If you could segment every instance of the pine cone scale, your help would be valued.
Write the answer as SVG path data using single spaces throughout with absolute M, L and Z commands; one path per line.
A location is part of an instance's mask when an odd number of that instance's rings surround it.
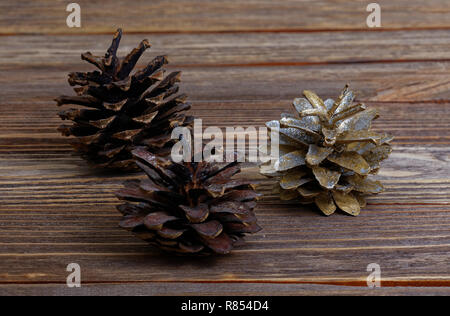
M 333 198 L 338 207 L 343 211 L 351 215 L 355 216 L 359 215 L 360 211 L 360 206 L 358 201 L 354 196 L 352 193 L 345 194 L 337 190 L 333 191 L 332 192 Z
M 337 171 L 329 170 L 325 168 L 318 166 L 312 166 L 312 171 L 316 179 L 320 185 L 321 186 L 326 189 L 332 189 L 336 186 L 340 179 L 341 175 L 341 173 Z
M 314 144 L 310 144 L 312 145 L 309 145 L 308 151 L 306 155 L 306 161 L 308 164 L 313 166 L 318 165 L 330 155 L 333 151 L 333 149 L 329 147 L 320 147 Z
M 154 230 L 160 230 L 164 227 L 162 226 L 167 223 L 172 221 L 179 220 L 179 218 L 170 215 L 164 212 L 155 212 L 148 215 L 144 218 L 144 225 L 148 228 Z
M 326 193 L 322 193 L 315 197 L 315 198 L 314 202 L 323 213 L 328 216 L 333 214 L 336 210 L 337 208 L 330 194 Z
M 342 153 L 334 153 L 328 156 L 327 160 L 336 164 L 337 165 L 349 170 L 353 171 L 360 175 L 368 175 L 370 170 L 370 166 L 362 156 L 357 153 L 353 152 L 344 152 Z
M 187 206 L 181 205 L 178 206 L 184 211 L 187 218 L 191 223 L 199 223 L 204 222 L 209 215 L 209 210 L 208 205 L 204 204 L 200 204 L 193 208 Z

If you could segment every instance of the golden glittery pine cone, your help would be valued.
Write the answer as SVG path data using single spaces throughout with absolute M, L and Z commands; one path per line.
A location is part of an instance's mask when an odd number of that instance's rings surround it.
M 387 158 L 392 150 L 390 144 L 393 138 L 389 135 L 376 133 L 371 130 L 371 122 L 379 116 L 375 109 L 369 109 L 363 104 L 353 104 L 355 94 L 346 86 L 337 100 L 328 99 L 324 101 L 311 91 L 303 91 L 305 98 L 298 98 L 294 100 L 293 105 L 298 115 L 283 114 L 280 120 L 266 122 L 267 128 L 279 130 L 280 151 L 278 160 L 269 164 L 262 165 L 260 170 L 262 174 L 279 179 L 273 192 L 279 193 L 281 200 L 293 200 L 297 199 L 303 204 L 314 204 L 326 215 L 332 215 L 337 208 L 353 216 L 359 215 L 360 209 L 366 205 L 364 195 L 381 193 L 384 189 L 380 182 L 370 179 L 370 175 L 377 173 L 380 167 L 380 162 Z

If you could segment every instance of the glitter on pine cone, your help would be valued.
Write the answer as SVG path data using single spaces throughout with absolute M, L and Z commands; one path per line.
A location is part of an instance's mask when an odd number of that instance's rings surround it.
M 119 226 L 131 231 L 140 238 L 161 249 L 172 253 L 205 255 L 214 253 L 227 254 L 241 241 L 245 233 L 257 233 L 260 229 L 253 211 L 258 195 L 248 179 L 231 178 L 241 171 L 238 162 L 230 163 L 222 167 L 206 162 L 190 162 L 176 163 L 161 157 L 157 157 L 144 149 L 137 149 L 133 151 L 138 166 L 148 175 L 144 180 L 129 181 L 125 183 L 125 187 L 117 193 L 117 197 L 127 202 L 117 207 L 124 216 Z
M 168 155 L 174 142 L 171 138 L 171 132 L 174 127 L 191 125 L 193 118 L 184 114 L 191 106 L 186 100 L 186 95 L 177 95 L 179 88 L 177 84 L 180 80 L 181 72 L 173 72 L 164 77 L 164 71 L 163 66 L 168 63 L 166 56 L 159 56 L 155 58 L 145 67 L 132 73 L 137 62 L 146 49 L 150 47 L 149 41 L 144 40 L 123 59 L 119 59 L 116 55 L 122 35 L 122 30 L 118 29 L 114 36 L 111 45 L 103 58 L 94 56 L 89 52 L 82 54 L 82 59 L 96 66 L 100 71 L 70 73 L 68 81 L 71 86 L 76 86 L 74 90 L 78 96 L 62 96 L 56 99 L 58 106 L 69 104 L 77 106 L 60 112 L 59 116 L 64 120 L 74 121 L 72 125 L 61 125 L 58 130 L 65 136 L 74 136 L 71 141 L 72 146 L 87 160 L 100 167 L 119 169 L 136 169 L 131 153 L 137 146 L 145 146 L 152 152 L 159 155 Z
M 296 98 L 292 104 L 299 115 L 282 114 L 281 119 L 267 122 L 266 126 L 271 129 L 279 130 L 279 159 L 273 163 L 262 165 L 259 171 L 264 175 L 277 178 L 278 182 L 273 191 L 278 194 L 282 200 L 298 200 L 303 204 L 314 204 L 327 216 L 333 214 L 338 208 L 348 214 L 355 216 L 359 215 L 360 209 L 366 205 L 365 195 L 381 193 L 384 189 L 380 181 L 370 180 L 369 176 L 378 172 L 380 167 L 380 162 L 387 158 L 392 150 L 390 144 L 393 138 L 386 134 L 379 134 L 371 131 L 371 122 L 379 116 L 375 109 L 369 109 L 363 104 L 353 104 L 355 94 L 346 86 L 337 100 L 328 99 L 324 102 L 312 91 L 304 91 L 305 98 Z

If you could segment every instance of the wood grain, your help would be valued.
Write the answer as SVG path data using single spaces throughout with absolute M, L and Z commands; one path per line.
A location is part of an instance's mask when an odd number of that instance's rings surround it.
M 256 296 L 261 295 L 265 296 L 298 295 L 321 295 L 337 295 L 344 296 L 348 295 L 369 296 L 404 295 L 449 296 L 450 289 L 443 287 L 438 288 L 416 287 L 384 287 L 376 289 L 370 289 L 366 287 L 354 287 L 330 285 L 308 284 L 285 284 L 247 283 L 172 283 L 162 282 L 160 283 L 138 283 L 134 284 L 130 283 L 91 284 L 86 284 L 79 288 L 68 288 L 64 285 L 59 284 L 39 285 L 0 285 L 0 294 L 5 295 L 28 295 L 39 296 L 43 294 L 58 296 L 64 295 L 77 296 L 91 296 L 95 295 L 122 296 L 136 295 L 141 296 L 163 296 L 167 295 L 184 296 L 197 296 L 208 295 L 231 296 Z
M 350 32 L 278 33 L 247 33 L 202 34 L 132 34 L 125 30 L 119 50 L 119 55 L 124 56 L 137 45 L 142 39 L 147 38 L 152 46 L 142 57 L 141 64 L 153 56 L 168 55 L 171 64 L 178 66 L 200 67 L 205 66 L 232 66 L 297 65 L 340 63 L 346 64 L 357 63 L 409 62 L 441 60 L 450 60 L 450 30 L 420 31 Z M 97 55 L 103 55 L 111 41 L 111 34 L 104 35 L 41 35 L 8 36 L 2 38 L 3 48 L 0 52 L 0 65 L 19 65 L 48 66 L 63 65 L 76 68 L 83 64 L 80 58 L 81 53 L 89 51 Z M 430 47 L 433 47 L 433 55 L 429 54 Z
M 80 33 L 109 33 L 113 28 L 122 27 L 129 32 L 175 32 L 179 33 L 196 32 L 277 31 L 340 30 L 345 29 L 354 30 L 367 29 L 366 20 L 369 13 L 365 10 L 370 1 L 316 0 L 286 0 L 282 1 L 260 0 L 241 1 L 237 0 L 184 0 L 166 1 L 160 0 L 148 1 L 142 0 L 125 2 L 117 0 L 106 0 L 101 3 L 85 0 L 79 0 L 82 12 L 82 28 L 67 28 L 66 19 L 69 13 L 65 11 L 68 3 L 62 0 L 54 1 L 43 0 L 35 1 L 28 0 L 19 2 L 1 2 L 0 11 L 9 13 L 0 17 L 0 32 L 4 34 L 31 33 L 63 34 Z M 389 29 L 448 28 L 450 9 L 446 0 L 413 1 L 409 0 L 379 0 L 382 10 L 382 26 Z
M 225 101 L 232 100 L 236 101 L 293 99 L 299 96 L 304 89 L 311 89 L 324 97 L 334 97 L 348 82 L 358 94 L 359 100 L 364 101 L 386 101 L 405 102 L 450 100 L 450 62 L 443 62 L 362 64 L 342 65 L 288 66 L 237 67 L 203 67 L 191 69 L 174 65 L 166 68 L 170 70 L 183 70 L 183 79 L 182 90 L 189 94 L 191 100 L 218 100 Z M 0 77 L 0 83 L 4 89 L 3 100 L 15 103 L 21 103 L 25 101 L 42 102 L 48 105 L 52 103 L 56 95 L 73 93 L 66 82 L 67 73 L 72 70 L 80 71 L 90 69 L 82 66 L 70 67 L 59 65 L 52 66 L 27 66 L 26 68 L 9 66 L 0 66 L 0 71 L 10 73 L 9 77 Z
M 83 268 L 83 279 L 86 283 L 111 282 L 173 281 L 198 282 L 214 281 L 227 282 L 247 281 L 286 282 L 341 283 L 364 282 L 367 275 L 366 266 L 373 261 L 382 265 L 384 282 L 403 282 L 408 279 L 409 285 L 419 284 L 425 279 L 431 285 L 449 285 L 447 256 L 449 244 L 448 222 L 448 207 L 442 206 L 397 207 L 370 205 L 358 220 L 358 227 L 354 225 L 354 220 L 342 215 L 337 215 L 332 219 L 323 217 L 306 207 L 288 206 L 273 202 L 268 205 L 262 204 L 256 211 L 265 230 L 257 235 L 247 238 L 247 244 L 228 257 L 202 258 L 185 258 L 181 261 L 173 257 L 162 255 L 117 228 L 115 215 L 106 218 L 92 214 L 86 218 L 69 219 L 43 214 L 37 216 L 44 221 L 23 218 L 25 222 L 33 220 L 35 227 L 29 228 L 30 238 L 16 233 L 17 229 L 8 232 L 14 240 L 1 245 L 2 265 L 16 268 L 2 273 L 3 283 L 44 282 L 65 282 L 65 266 L 71 262 L 78 262 Z M 11 227 L 27 224 L 14 219 L 2 221 L 2 226 Z M 82 206 L 69 207 L 67 213 L 90 209 Z M 108 210 L 106 205 L 95 209 Z M 413 215 L 414 221 L 407 221 Z
M 349 82 L 362 100 L 385 101 L 410 101 L 449 100 L 450 83 L 449 78 L 450 44 L 448 31 L 422 31 L 418 32 L 389 32 L 388 39 L 380 33 L 343 33 L 338 35 L 329 33 L 301 34 L 278 36 L 267 34 L 225 35 L 212 41 L 212 35 L 155 35 L 156 49 L 148 51 L 138 66 L 141 67 L 155 55 L 171 53 L 169 70 L 180 69 L 184 71 L 182 87 L 193 100 L 211 99 L 216 100 L 258 100 L 294 99 L 304 88 L 313 89 L 325 97 L 335 96 L 345 83 Z M 71 93 L 68 85 L 62 85 L 68 72 L 92 69 L 80 60 L 79 55 L 88 50 L 101 54 L 109 41 L 107 36 L 72 36 L 68 47 L 66 37 L 26 36 L 5 37 L 6 48 L 0 51 L 0 71 L 7 72 L 12 75 L 0 78 L 3 88 L 3 99 L 22 102 L 28 100 L 49 101 L 61 93 Z M 123 55 L 138 43 L 142 36 L 124 37 Z M 326 53 L 331 44 L 335 49 L 332 55 Z M 427 52 L 431 45 L 434 50 L 433 59 Z M 36 49 L 30 54 L 30 44 Z M 41 81 L 46 81 L 43 90 Z M 210 94 L 214 86 L 214 95 Z M 183 42 L 180 37 L 188 40 Z
M 105 2 L 79 1 L 83 11 L 83 29 L 68 29 L 65 25 L 65 1 L 1 2 L 0 29 L 2 44 L 0 48 L 0 233 L 0 295 L 79 295 L 83 294 L 220 295 L 325 295 L 450 295 L 450 34 L 449 9 L 446 1 L 379 1 L 383 11 L 383 30 L 369 31 L 365 24 L 367 2 L 327 1 L 161 1 Z M 272 180 L 259 176 L 255 165 L 245 164 L 243 176 L 258 181 L 258 190 L 265 194 L 256 210 L 263 232 L 246 238 L 247 243 L 228 257 L 184 258 L 165 256 L 116 226 L 120 215 L 114 208 L 118 202 L 113 194 L 124 180 L 141 176 L 107 172 L 91 168 L 72 151 L 66 140 L 55 131 L 60 122 L 53 97 L 72 93 L 66 81 L 68 72 L 92 69 L 80 60 L 80 54 L 88 50 L 101 55 L 110 41 L 110 32 L 120 24 L 126 30 L 120 53 L 125 54 L 143 38 L 148 37 L 153 46 L 137 67 L 141 67 L 154 55 L 169 54 L 169 70 L 182 69 L 182 89 L 193 103 L 192 114 L 203 119 L 204 126 L 263 126 L 264 122 L 278 118 L 281 112 L 291 111 L 291 101 L 305 89 L 312 89 L 324 97 L 335 97 L 347 81 L 358 93 L 357 99 L 379 110 L 381 116 L 374 124 L 374 129 L 395 134 L 394 151 L 377 177 L 385 183 L 387 192 L 370 198 L 360 217 L 352 218 L 340 213 L 327 219 L 310 207 L 281 201 L 271 193 Z M 68 289 L 65 285 L 67 263 L 78 262 L 82 268 L 83 289 Z M 368 263 L 379 263 L 382 270 L 382 288 L 372 292 L 366 286 Z
M 13 102 L 3 103 L 3 107 L 0 111 L 0 147 L 0 154 L 9 155 L 4 158 L 25 158 L 15 155 L 24 149 L 25 153 L 33 153 L 33 157 L 41 154 L 44 159 L 48 154 L 56 158 L 57 145 L 64 145 L 67 139 L 54 134 L 61 121 L 56 114 L 58 110 L 52 101 L 39 103 L 29 102 L 17 103 Z M 407 144 L 412 145 L 417 144 L 438 146 L 439 145 L 449 145 L 450 115 L 449 102 L 424 102 L 420 103 L 374 102 L 369 101 L 366 105 L 376 108 L 382 117 L 374 121 L 374 129 L 378 131 L 385 131 L 396 135 L 395 144 L 403 145 Z M 192 114 L 203 119 L 204 126 L 264 126 L 265 122 L 271 120 L 279 118 L 281 112 L 292 112 L 291 100 L 248 101 L 194 101 Z M 59 148 L 61 154 L 68 148 Z M 16 111 L 20 111 L 22 115 L 18 116 Z M 33 144 L 28 143 L 33 139 Z
M 115 296 L 123 296 L 133 295 L 146 296 L 150 295 L 155 296 L 171 295 L 180 296 L 197 296 L 206 295 L 233 296 L 237 295 L 248 296 L 262 295 L 266 296 L 297 295 L 360 295 L 364 296 L 407 295 L 448 296 L 450 291 L 448 288 L 404 287 L 384 287 L 376 289 L 370 289 L 366 287 L 353 287 L 333 285 L 305 284 L 280 284 L 254 283 L 173 283 L 162 282 L 164 283 L 110 284 L 87 284 L 82 286 L 82 288 L 74 288 L 70 289 L 65 286 L 60 284 L 38 285 L 0 285 L 0 293 L 3 295 L 33 295 L 38 296 L 43 294 L 59 296 L 61 295 L 82 296 L 100 295 Z

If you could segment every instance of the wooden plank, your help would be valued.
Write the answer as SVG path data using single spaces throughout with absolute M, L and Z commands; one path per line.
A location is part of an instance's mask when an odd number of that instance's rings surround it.
M 178 66 L 223 66 L 296 65 L 338 63 L 399 62 L 437 60 L 450 60 L 450 32 L 445 30 L 422 31 L 346 32 L 282 33 L 234 33 L 217 35 L 213 34 L 134 34 L 124 33 L 119 50 L 119 56 L 126 56 L 142 39 L 147 38 L 153 46 L 142 56 L 142 61 L 149 60 L 152 56 L 168 55 L 171 63 Z M 104 55 L 112 36 L 104 35 L 41 36 L 37 35 L 19 36 L 10 36 L 2 38 L 3 45 L 0 49 L 0 65 L 38 65 L 43 66 L 64 65 L 75 68 L 82 64 L 79 54 L 89 51 L 96 55 Z
M 378 238 L 370 237 L 371 228 L 364 226 L 369 222 L 378 223 L 378 229 L 418 229 L 418 227 L 404 224 L 405 220 L 398 220 L 397 225 L 387 226 L 386 222 L 371 216 L 369 221 L 364 215 L 358 222 L 365 234 L 363 238 L 353 237 L 354 231 L 341 231 L 342 224 L 351 220 L 338 215 L 330 225 L 330 220 L 308 212 L 295 215 L 291 212 L 282 223 L 275 217 L 261 221 L 265 228 L 261 234 L 247 238 L 247 244 L 229 256 L 205 258 L 183 258 L 182 262 L 176 257 L 167 256 L 151 249 L 142 242 L 139 246 L 132 236 L 122 238 L 122 243 L 99 243 L 95 245 L 83 243 L 76 245 L 67 242 L 48 244 L 30 243 L 26 246 L 13 244 L 9 247 L 3 246 L 1 254 L 2 264 L 1 283 L 34 283 L 49 282 L 64 283 L 67 277 L 66 266 L 74 261 L 81 266 L 83 279 L 85 283 L 112 282 L 214 282 L 314 283 L 351 285 L 364 283 L 368 275 L 366 268 L 371 263 L 377 263 L 381 266 L 383 281 L 387 284 L 417 286 L 449 286 L 450 280 L 447 261 L 450 245 L 448 236 L 431 233 L 431 236 L 411 236 L 407 238 L 394 237 L 386 232 Z M 334 231 L 345 233 L 347 237 L 340 240 L 334 235 Z M 288 231 L 280 230 L 279 226 L 291 223 Z M 277 222 L 279 227 L 269 226 L 269 221 Z M 320 236 L 323 231 L 328 231 L 328 238 Z M 310 227 L 302 230 L 299 237 L 299 227 Z M 86 225 L 80 225 L 81 230 Z
M 217 295 L 222 296 L 257 296 L 261 295 L 265 296 L 298 295 L 312 296 L 319 295 L 354 295 L 363 296 L 406 295 L 446 296 L 450 294 L 450 289 L 445 287 L 386 287 L 371 289 L 364 287 L 355 287 L 328 285 L 308 284 L 278 284 L 252 283 L 236 284 L 230 283 L 139 283 L 137 284 L 83 284 L 81 288 L 68 288 L 67 286 L 59 284 L 33 285 L 0 285 L 0 295 L 5 296 L 11 295 L 13 296 L 17 295 L 38 296 L 42 295 L 59 296 L 63 295 L 74 296 L 95 296 L 99 295 L 104 296 L 132 296 L 150 295 L 154 296 L 163 295 L 188 296 Z
M 445 100 L 450 100 L 450 71 L 449 62 L 424 62 L 420 63 L 387 63 L 373 64 L 331 65 L 285 66 L 240 67 L 209 67 L 191 68 L 171 66 L 167 70 L 183 70 L 182 90 L 188 94 L 192 100 L 239 100 L 243 101 L 254 100 L 267 100 L 276 101 L 282 99 L 293 99 L 299 96 L 303 89 L 311 89 L 323 97 L 335 97 L 346 83 L 350 83 L 362 101 L 383 101 L 387 102 Z M 64 65 L 56 65 L 52 67 L 30 66 L 18 67 L 0 66 L 0 71 L 9 75 L 1 76 L 0 83 L 4 87 L 2 102 L 9 102 L 20 103 L 27 101 L 45 102 L 51 105 L 56 95 L 73 93 L 66 81 L 67 73 L 75 70 L 79 71 L 91 69 L 85 66 L 71 67 Z
M 450 84 L 449 79 L 449 43 L 445 39 L 450 33 L 446 31 L 389 32 L 390 40 L 385 40 L 384 33 L 340 33 L 336 34 L 324 33 L 284 35 L 272 34 L 226 34 L 215 40 L 213 35 L 155 35 L 157 49 L 147 53 L 138 66 L 142 67 L 152 56 L 163 54 L 166 47 L 172 61 L 168 70 L 179 69 L 184 70 L 182 86 L 192 99 L 231 100 L 291 99 L 299 95 L 303 88 L 313 89 L 327 97 L 337 94 L 345 82 L 350 82 L 359 93 L 360 99 L 378 101 L 416 101 L 449 99 Z M 111 36 L 73 36 L 68 44 L 66 37 L 4 37 L 6 44 L 0 51 L 0 70 L 8 75 L 0 78 L 4 95 L 2 101 L 24 101 L 31 97 L 37 101 L 49 100 L 62 93 L 71 93 L 65 79 L 68 72 L 93 69 L 79 59 L 79 54 L 87 50 L 102 54 Z M 125 55 L 143 36 L 126 36 L 121 53 Z M 333 55 L 326 52 L 329 46 L 335 47 Z M 29 46 L 36 47 L 31 56 Z M 433 53 L 429 54 L 429 47 L 433 47 Z M 265 49 L 258 49 L 262 42 Z M 45 77 L 45 88 L 41 83 Z
M 117 202 L 112 193 L 119 189 L 124 178 L 109 179 L 97 174 L 89 174 L 85 167 L 78 171 L 76 166 L 82 164 L 81 160 L 71 166 L 69 162 L 62 164 L 57 163 L 59 168 L 49 168 L 49 164 L 42 159 L 32 162 L 32 157 L 28 160 L 14 163 L 8 163 L 1 169 L 3 174 L 0 182 L 1 202 L 0 213 L 5 215 L 16 209 L 32 212 L 35 207 L 51 206 L 56 208 L 70 205 L 97 208 L 101 203 L 113 207 Z M 446 205 L 450 204 L 450 185 L 448 179 L 448 151 L 441 148 L 420 147 L 396 147 L 390 159 L 384 163 L 378 178 L 386 183 L 387 192 L 369 199 L 370 203 L 387 205 L 400 203 L 411 204 L 439 204 Z M 267 195 L 267 199 L 278 201 L 270 193 L 274 180 L 261 180 L 260 191 Z M 249 168 L 247 172 L 249 177 L 258 179 L 257 169 Z M 22 213 L 13 216 L 18 220 Z M 438 156 L 447 157 L 440 161 Z M 424 166 L 424 162 L 428 162 L 429 166 Z M 23 170 L 19 175 L 16 170 Z M 89 190 L 84 188 L 89 185 Z
M 349 29 L 353 30 L 368 29 L 366 19 L 369 13 L 365 10 L 370 1 L 361 1 L 357 2 L 334 0 L 309 1 L 305 0 L 274 1 L 268 0 L 255 0 L 242 2 L 237 0 L 228 1 L 210 0 L 140 1 L 126 2 L 115 0 L 109 0 L 99 3 L 86 0 L 79 0 L 82 12 L 82 28 L 67 28 L 66 19 L 69 14 L 66 10 L 67 2 L 42 0 L 36 1 L 27 0 L 18 2 L 1 2 L 0 11 L 6 13 L 0 16 L 0 32 L 4 34 L 31 33 L 65 34 L 82 33 L 96 33 L 109 32 L 119 26 L 130 32 L 212 32 L 235 31 L 285 31 L 330 30 Z M 382 10 L 382 26 L 389 29 L 422 28 L 448 28 L 450 24 L 448 17 L 450 10 L 446 0 L 413 1 L 409 0 L 398 0 L 394 2 L 387 0 L 379 0 Z
M 21 153 L 28 154 L 34 159 L 61 159 L 64 152 L 68 148 L 61 148 L 68 140 L 64 137 L 58 137 L 56 129 L 62 122 L 56 113 L 60 110 L 50 101 L 39 103 L 30 102 L 16 103 L 3 103 L 0 112 L 0 157 L 7 159 L 12 158 L 11 162 L 18 158 L 23 159 L 28 156 L 16 156 Z M 370 102 L 366 104 L 378 110 L 380 114 L 380 118 L 374 121 L 373 128 L 377 131 L 390 133 L 396 136 L 395 144 L 399 145 L 444 146 L 450 144 L 450 110 L 448 102 L 408 103 Z M 248 101 L 193 101 L 192 115 L 202 119 L 204 127 L 211 126 L 264 126 L 266 121 L 278 119 L 283 112 L 293 112 L 292 105 L 292 100 Z M 33 147 L 23 147 L 23 145 L 31 145 L 29 140 L 33 140 Z M 11 145 L 6 148 L 1 146 Z M 72 164 L 73 160 L 68 162 Z
M 2 173 L 0 186 L 1 198 L 0 214 L 6 215 L 17 209 L 32 212 L 37 208 L 47 206 L 56 208 L 66 206 L 82 207 L 95 208 L 102 204 L 113 207 L 117 202 L 112 193 L 119 189 L 125 177 L 119 178 L 106 177 L 90 172 L 86 167 L 82 167 L 83 161 L 80 159 L 72 163 L 68 161 L 64 163 L 53 162 L 59 168 L 54 168 L 44 159 L 36 159 L 29 157 L 28 159 L 10 163 L 3 159 L 1 163 L 6 162 L 1 169 Z M 369 199 L 370 203 L 387 205 L 400 203 L 411 204 L 439 204 L 446 205 L 450 204 L 450 190 L 448 166 L 448 151 L 442 148 L 422 147 L 395 147 L 391 158 L 383 164 L 383 168 L 378 176 L 386 185 L 387 191 L 380 195 Z M 261 180 L 260 191 L 266 194 L 268 199 L 278 201 L 270 194 L 273 180 Z M 258 179 L 257 170 L 249 168 L 247 172 L 249 177 Z M 23 212 L 19 212 L 16 217 L 21 216 Z M 423 165 L 428 162 L 428 166 Z

